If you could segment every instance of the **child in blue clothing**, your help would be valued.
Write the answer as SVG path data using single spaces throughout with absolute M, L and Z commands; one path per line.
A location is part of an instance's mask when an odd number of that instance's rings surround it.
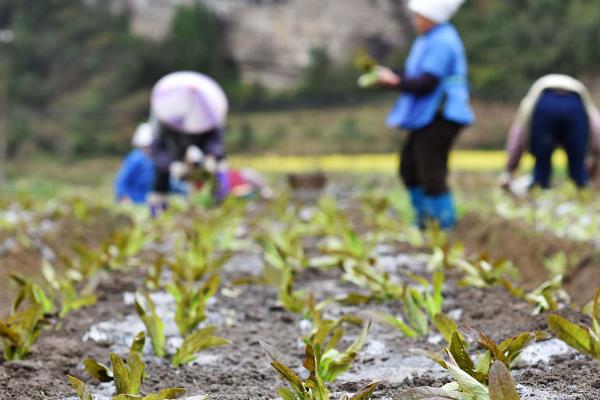
M 123 162 L 115 181 L 115 187 L 116 201 L 124 203 L 145 204 L 154 182 L 155 168 L 152 160 L 149 155 L 153 140 L 152 129 L 148 123 L 144 123 L 139 125 L 132 140 L 132 144 L 134 148 L 126 157 Z
M 153 129 L 149 123 L 144 123 L 139 125 L 133 137 L 132 142 L 134 149 L 127 155 L 122 164 L 114 184 L 116 198 L 117 202 L 123 203 L 144 204 L 146 203 L 151 192 L 155 181 L 155 166 L 150 156 L 152 147 L 154 140 Z M 170 181 L 170 193 L 183 194 L 187 194 L 187 188 L 183 182 L 175 181 Z
M 402 95 L 389 115 L 387 121 L 388 126 L 406 130 L 410 133 L 401 151 L 400 175 L 408 189 L 418 225 L 424 227 L 429 221 L 437 222 L 442 229 L 452 229 L 456 221 L 454 202 L 447 183 L 449 153 L 460 131 L 475 121 L 470 104 L 467 76 L 467 61 L 463 44 L 458 32 L 449 20 L 457 12 L 464 0 L 410 0 L 408 4 L 414 28 L 418 35 L 411 49 L 403 71 L 397 72 L 381 66 L 376 69 L 378 83 L 383 86 L 399 89 Z

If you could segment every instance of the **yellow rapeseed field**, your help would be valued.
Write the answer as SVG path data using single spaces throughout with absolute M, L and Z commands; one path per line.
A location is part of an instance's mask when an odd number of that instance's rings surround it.
M 272 173 L 279 172 L 302 172 L 319 170 L 327 172 L 366 172 L 393 173 L 397 170 L 398 158 L 397 154 L 361 154 L 357 155 L 294 156 L 234 156 L 230 158 L 232 165 L 236 168 L 250 167 L 260 171 Z M 491 172 L 502 171 L 506 161 L 506 153 L 502 151 L 457 151 L 452 154 L 451 161 L 451 168 L 458 171 Z M 554 156 L 554 165 L 558 167 L 564 167 L 566 160 L 565 154 L 559 151 Z M 533 158 L 528 156 L 523 159 L 522 167 L 528 170 L 533 164 Z

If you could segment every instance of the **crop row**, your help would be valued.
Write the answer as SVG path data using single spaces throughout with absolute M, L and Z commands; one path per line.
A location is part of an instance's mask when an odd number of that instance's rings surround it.
M 206 349 L 228 345 L 229 341 L 219 335 L 217 326 L 206 325 L 206 306 L 220 290 L 223 268 L 237 252 L 258 246 L 263 254 L 264 264 L 260 276 L 238 279 L 236 284 L 264 284 L 276 287 L 279 304 L 289 312 L 299 314 L 311 323 L 309 332 L 300 338 L 304 344 L 303 375 L 283 362 L 277 350 L 262 342 L 273 368 L 287 384 L 277 394 L 284 400 L 327 400 L 333 397 L 329 385 L 350 368 L 363 347 L 373 322 L 357 316 L 345 314 L 336 319 L 326 318 L 327 310 L 336 303 L 358 305 L 368 309 L 369 304 L 399 302 L 403 315 L 369 313 L 374 322 L 387 324 L 397 329 L 399 335 L 414 338 L 438 331 L 446 343 L 439 353 L 418 350 L 448 371 L 453 381 L 441 388 L 414 388 L 399 394 L 400 399 L 439 399 L 512 400 L 520 398 L 510 372 L 524 349 L 535 341 L 550 338 L 545 332 L 525 332 L 497 343 L 484 333 L 460 324 L 444 313 L 443 289 L 448 275 L 458 276 L 457 286 L 483 288 L 504 287 L 516 300 L 531 303 L 532 314 L 547 313 L 549 331 L 581 353 L 600 360 L 600 293 L 583 311 L 591 317 L 591 326 L 579 325 L 552 312 L 568 305 L 568 297 L 562 287 L 560 273 L 532 291 L 519 287 L 516 268 L 510 262 L 491 260 L 483 254 L 467 256 L 461 244 L 449 243 L 443 233 L 433 227 L 423 234 L 398 218 L 393 205 L 387 197 L 371 195 L 355 201 L 350 209 L 331 198 L 322 198 L 316 207 L 301 207 L 282 197 L 265 206 L 251 208 L 233 201 L 211 210 L 174 210 L 155 221 L 125 225 L 97 247 L 76 246 L 73 256 L 44 261 L 40 281 L 13 274 L 9 278 L 20 288 L 8 316 L 0 325 L 5 362 L 25 358 L 44 330 L 56 327 L 70 312 L 96 304 L 95 289 L 100 277 L 139 270 L 144 274 L 135 296 L 135 309 L 146 330 L 136 335 L 125 359 L 115 353 L 109 353 L 110 366 L 91 358 L 83 360 L 84 370 L 94 381 L 115 383 L 115 399 L 173 399 L 186 395 L 183 388 L 166 388 L 156 393 L 142 394 L 143 382 L 146 377 L 143 348 L 148 338 L 155 357 L 169 359 L 173 369 L 192 362 Z M 428 255 L 427 272 L 422 274 L 406 273 L 400 281 L 382 267 L 375 250 L 382 243 L 407 245 Z M 343 281 L 351 283 L 357 290 L 335 298 L 317 299 L 315 294 L 297 289 L 297 277 L 314 269 L 339 270 Z M 150 292 L 167 291 L 176 305 L 173 318 L 182 341 L 173 353 L 167 350 L 164 315 L 159 315 Z M 78 202 L 71 204 L 76 218 L 81 221 L 103 211 Z M 94 399 L 82 379 L 69 375 L 68 380 L 81 400 Z M 370 399 L 380 382 L 372 382 L 353 395 L 344 395 L 340 400 Z M 348 325 L 361 326 L 361 332 L 349 345 L 341 349 Z M 476 360 L 468 353 L 473 342 L 481 351 Z

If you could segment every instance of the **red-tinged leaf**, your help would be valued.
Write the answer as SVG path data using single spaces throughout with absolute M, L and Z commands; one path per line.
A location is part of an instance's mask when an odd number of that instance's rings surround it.
M 496 361 L 492 364 L 489 375 L 489 390 L 490 400 L 520 400 L 515 383 L 507 367 L 502 362 Z

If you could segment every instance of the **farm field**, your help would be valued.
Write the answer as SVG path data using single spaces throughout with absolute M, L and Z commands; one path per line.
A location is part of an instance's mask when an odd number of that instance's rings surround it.
M 302 160 L 309 170 L 317 166 L 329 172 L 330 183 L 320 198 L 298 200 L 286 188 L 285 177 L 275 173 L 278 159 L 262 164 L 278 194 L 271 202 L 245 203 L 229 202 L 217 209 L 177 203 L 169 213 L 152 222 L 143 213 L 108 205 L 110 179 L 98 173 L 91 188 L 85 174 L 69 176 L 64 188 L 36 187 L 37 182 L 16 182 L 12 192 L 3 198 L 0 216 L 0 265 L 5 276 L 0 299 L 3 321 L 0 325 L 4 354 L 0 359 L 0 398 L 5 399 L 145 399 L 437 399 L 596 399 L 600 393 L 598 340 L 600 323 L 600 260 L 597 237 L 600 203 L 592 194 L 577 194 L 562 185 L 553 197 L 545 192 L 526 199 L 508 198 L 493 188 L 494 167 L 474 168 L 475 162 L 485 166 L 483 155 L 460 153 L 455 162 L 462 218 L 455 232 L 447 236 L 433 229 L 423 234 L 412 227 L 405 196 L 391 174 L 373 174 L 393 162 L 390 155 L 364 162 L 378 167 L 365 173 L 343 167 L 344 157 L 321 158 L 319 163 L 298 159 L 279 159 L 280 171 L 295 170 Z M 111 160 L 89 162 L 88 170 L 112 167 Z M 253 166 L 251 158 L 233 161 Z

